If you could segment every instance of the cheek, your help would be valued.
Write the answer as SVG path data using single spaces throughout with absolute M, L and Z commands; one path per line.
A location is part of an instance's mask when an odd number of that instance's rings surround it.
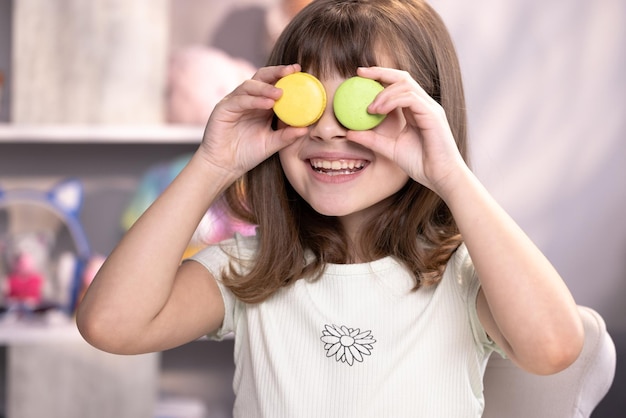
M 278 152 L 279 160 L 284 173 L 289 180 L 293 179 L 294 172 L 298 167 L 302 166 L 302 161 L 299 160 L 298 155 L 299 146 L 297 145 L 299 141 L 297 141 L 282 149 Z

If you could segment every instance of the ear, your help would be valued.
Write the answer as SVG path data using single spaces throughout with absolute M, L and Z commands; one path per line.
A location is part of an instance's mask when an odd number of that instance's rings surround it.
M 77 179 L 71 179 L 62 182 L 49 191 L 47 196 L 50 202 L 59 208 L 64 212 L 72 216 L 77 218 L 82 205 L 83 195 L 83 191 L 82 184 Z

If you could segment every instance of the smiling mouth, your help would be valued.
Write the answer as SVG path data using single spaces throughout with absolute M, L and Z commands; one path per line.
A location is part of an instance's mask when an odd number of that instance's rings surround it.
M 330 176 L 347 175 L 352 175 L 362 170 L 367 164 L 367 160 L 335 160 L 311 159 L 309 162 L 314 171 Z

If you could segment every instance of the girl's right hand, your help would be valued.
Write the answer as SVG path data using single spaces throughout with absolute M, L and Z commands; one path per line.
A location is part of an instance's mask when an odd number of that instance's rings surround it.
M 274 83 L 286 75 L 300 71 L 300 64 L 282 66 L 263 67 L 251 79 L 244 82 L 219 102 L 214 109 L 205 128 L 202 143 L 198 151 L 206 162 L 216 169 L 223 171 L 225 176 L 236 179 L 281 149 L 307 133 L 307 128 L 286 127 L 274 131 L 271 126 L 274 102 L 282 96 L 282 90 L 274 87 Z
M 208 270 L 196 263 L 181 263 L 181 259 L 197 226 L 207 209 L 232 182 L 280 149 L 307 132 L 307 128 L 286 128 L 274 131 L 271 127 L 272 107 L 282 92 L 272 84 L 282 77 L 300 70 L 299 65 L 263 68 L 217 104 L 208 121 L 201 145 L 185 167 L 133 225 L 109 256 L 98 272 L 78 309 L 77 321 L 84 338 L 99 349 L 120 354 L 135 354 L 168 349 L 186 343 L 217 329 L 224 319 L 224 304 L 213 276 Z

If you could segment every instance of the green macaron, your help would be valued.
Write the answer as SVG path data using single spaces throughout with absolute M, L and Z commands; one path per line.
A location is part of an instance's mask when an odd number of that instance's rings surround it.
M 335 92 L 333 102 L 333 108 L 336 118 L 342 125 L 351 130 L 368 130 L 374 128 L 383 121 L 386 115 L 376 114 L 372 114 L 367 111 L 368 107 L 376 97 L 384 88 L 379 82 L 358 76 L 354 76 L 341 83 Z

